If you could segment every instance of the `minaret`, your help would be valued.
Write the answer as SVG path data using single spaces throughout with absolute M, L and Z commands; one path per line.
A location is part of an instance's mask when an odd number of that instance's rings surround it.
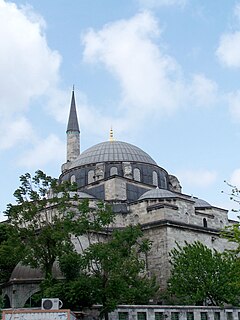
M 80 153 L 80 132 L 79 128 L 77 115 L 76 108 L 74 90 L 74 86 L 73 88 L 71 102 L 69 117 L 68 122 L 67 129 L 66 134 L 67 132 L 67 162 L 75 160 L 79 155 Z

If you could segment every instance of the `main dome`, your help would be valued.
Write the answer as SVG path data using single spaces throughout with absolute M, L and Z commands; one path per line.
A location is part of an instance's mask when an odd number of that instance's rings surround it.
M 110 162 L 137 162 L 150 164 L 157 165 L 157 163 L 145 152 L 139 148 L 131 144 L 125 142 L 117 141 L 106 141 L 108 142 L 103 142 L 93 146 L 86 150 L 81 154 L 78 157 L 69 167 L 72 168 L 89 164 L 93 163 Z

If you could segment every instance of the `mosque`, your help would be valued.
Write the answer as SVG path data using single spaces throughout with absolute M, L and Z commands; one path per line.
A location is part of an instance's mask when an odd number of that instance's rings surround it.
M 110 134 L 110 140 L 93 146 L 80 153 L 80 133 L 76 109 L 75 95 L 73 90 L 71 100 L 70 111 L 67 128 L 67 161 L 62 166 L 59 181 L 69 181 L 77 183 L 80 197 L 96 201 L 101 200 L 111 204 L 116 217 L 114 228 L 124 227 L 130 224 L 140 224 L 145 236 L 153 243 L 148 258 L 148 272 L 157 276 L 161 288 L 165 288 L 170 274 L 169 252 L 175 247 L 176 243 L 184 245 L 185 241 L 190 242 L 198 240 L 211 248 L 221 251 L 230 245 L 226 240 L 219 237 L 219 230 L 233 222 L 229 220 L 227 210 L 216 207 L 201 199 L 182 193 L 182 189 L 178 178 L 170 174 L 156 163 L 152 157 L 138 147 L 128 143 L 114 140 L 112 130 Z M 17 265 L 12 274 L 8 283 L 4 289 L 4 294 L 8 297 L 11 307 L 22 307 L 32 294 L 38 291 L 42 275 L 40 271 L 25 266 Z M 56 278 L 60 276 L 57 269 L 55 271 Z

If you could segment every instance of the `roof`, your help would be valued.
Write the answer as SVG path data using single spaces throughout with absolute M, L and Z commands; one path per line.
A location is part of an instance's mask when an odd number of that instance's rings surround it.
M 175 198 L 176 196 L 176 194 L 170 191 L 169 190 L 156 188 L 157 189 L 152 189 L 146 192 L 142 195 L 139 198 L 139 200 L 151 199 L 168 198 Z
M 93 146 L 86 150 L 81 154 L 80 154 L 76 160 L 72 162 L 71 168 L 84 165 L 93 163 L 110 162 L 137 162 L 150 164 L 157 165 L 157 163 L 145 152 L 139 148 L 131 144 L 125 142 L 117 141 L 106 141 Z
M 192 199 L 195 201 L 195 207 L 199 207 L 200 209 L 200 207 L 204 208 L 208 207 L 212 207 L 211 204 L 210 204 L 206 201 L 202 199 L 196 198 Z
M 70 109 L 69 120 L 68 118 L 67 132 L 72 131 L 80 132 L 79 128 L 77 115 L 76 108 L 75 100 L 74 89 L 72 92 L 71 106 Z
M 16 266 L 12 272 L 10 279 L 10 281 L 17 280 L 42 280 L 44 277 L 44 273 L 40 269 L 32 268 L 29 266 L 23 265 L 20 261 Z M 56 278 L 61 278 L 63 277 L 60 270 L 57 262 L 54 262 L 53 269 L 52 268 L 53 276 Z

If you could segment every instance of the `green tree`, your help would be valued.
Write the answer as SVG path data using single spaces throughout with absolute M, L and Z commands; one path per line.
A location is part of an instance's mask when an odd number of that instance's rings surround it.
M 15 231 L 16 238 L 22 247 L 22 262 L 36 268 L 42 269 L 45 273 L 45 279 L 41 286 L 44 297 L 56 295 L 62 298 L 66 306 L 89 306 L 96 302 L 102 304 L 101 314 L 107 319 L 107 313 L 115 308 L 117 304 L 122 302 L 137 303 L 146 303 L 156 290 L 155 280 L 147 277 L 145 273 L 145 261 L 150 245 L 149 241 L 141 239 L 143 235 L 140 227 L 129 227 L 123 230 L 113 230 L 114 215 L 112 212 L 111 207 L 101 202 L 97 204 L 92 201 L 80 201 L 75 185 L 68 183 L 59 184 L 57 180 L 52 178 L 41 171 L 37 171 L 33 177 L 28 173 L 20 177 L 21 185 L 14 193 L 17 201 L 17 205 L 9 205 L 6 212 L 11 225 Z M 62 271 L 66 279 L 62 281 L 58 281 L 52 278 L 52 271 L 53 263 L 58 260 Z M 81 252 L 77 253 L 73 241 L 78 243 Z
M 146 273 L 146 255 L 150 248 L 150 244 L 148 240 L 142 239 L 143 235 L 139 226 L 129 226 L 122 230 L 117 230 L 105 233 L 105 240 L 101 239 L 91 243 L 81 254 L 69 253 L 62 256 L 59 261 L 61 269 L 65 276 L 66 280 L 56 282 L 55 285 L 48 286 L 45 290 L 45 295 L 51 296 L 54 294 L 61 297 L 64 302 L 64 305 L 75 309 L 90 306 L 94 303 L 101 304 L 100 316 L 108 320 L 108 313 L 114 310 L 118 304 L 123 303 L 134 304 L 146 304 L 156 293 L 158 289 L 155 278 L 149 278 Z M 103 214 L 101 209 L 101 215 Z
M 212 250 L 198 241 L 191 244 L 185 243 L 187 244 L 183 247 L 178 246 L 171 251 L 170 255 L 172 267 L 172 272 L 168 284 L 168 289 L 171 294 L 176 296 L 181 302 L 191 304 L 198 304 L 221 305 L 225 303 L 238 304 L 239 286 L 238 284 L 239 274 L 238 262 L 233 254 L 220 253 L 215 250 Z
M 22 256 L 22 247 L 17 238 L 15 230 L 12 226 L 5 222 L 1 223 L 0 224 L 0 284 L 2 284 L 8 281 L 13 270 L 17 263 L 21 260 Z
M 67 183 L 59 184 L 57 180 L 52 178 L 39 170 L 33 177 L 28 173 L 20 177 L 21 186 L 14 193 L 17 203 L 16 205 L 9 204 L 6 211 L 9 222 L 14 229 L 16 237 L 22 247 L 22 262 L 34 268 L 41 268 L 45 273 L 45 277 L 52 277 L 52 267 L 57 257 L 60 257 L 65 251 L 72 250 L 72 245 L 70 231 L 70 227 L 74 213 L 72 209 L 72 204 L 71 191 L 75 187 Z
M 122 230 L 114 230 L 110 238 L 105 242 L 92 243 L 83 253 L 82 258 L 82 267 L 85 272 L 90 275 L 95 283 L 95 293 L 97 301 L 101 306 L 100 316 L 108 320 L 108 312 L 113 311 L 118 303 L 148 303 L 150 298 L 156 293 L 157 287 L 154 278 L 149 279 L 146 273 L 145 255 L 150 250 L 150 244 L 148 240 L 142 239 L 143 234 L 139 226 L 129 226 Z

